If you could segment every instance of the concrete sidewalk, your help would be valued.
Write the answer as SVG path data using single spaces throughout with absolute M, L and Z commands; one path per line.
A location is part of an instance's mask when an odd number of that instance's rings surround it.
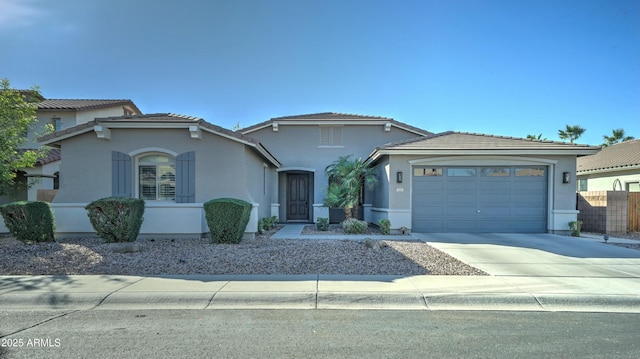
M 0 310 L 93 310 L 116 309 L 363 309 L 549 311 L 621 312 L 640 313 L 640 278 L 619 278 L 613 281 L 608 278 L 518 277 L 474 276 L 341 276 L 319 275 L 284 276 L 171 276 L 143 277 L 129 276 L 74 275 L 70 276 L 0 276 Z

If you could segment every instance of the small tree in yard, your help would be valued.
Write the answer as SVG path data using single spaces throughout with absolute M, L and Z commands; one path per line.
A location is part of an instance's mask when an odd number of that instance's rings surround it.
M 369 190 L 373 189 L 378 181 L 374 174 L 373 168 L 370 167 L 360 158 L 352 160 L 350 155 L 340 157 L 330 165 L 326 167 L 325 172 L 328 177 L 329 184 L 324 202 L 327 207 L 339 207 L 344 209 L 346 219 L 358 217 L 358 206 L 361 200 L 361 193 L 364 185 Z
M 9 195 L 14 194 L 16 174 L 19 169 L 33 167 L 39 158 L 45 157 L 46 149 L 20 150 L 19 147 L 28 139 L 25 135 L 32 124 L 37 122 L 36 112 L 37 106 L 35 102 L 42 99 L 37 88 L 26 91 L 21 91 L 11 88 L 9 79 L 0 79 L 0 86 L 0 195 Z M 44 131 L 50 131 L 49 125 Z

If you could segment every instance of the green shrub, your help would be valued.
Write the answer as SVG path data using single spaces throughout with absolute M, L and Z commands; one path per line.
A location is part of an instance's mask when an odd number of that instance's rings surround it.
M 270 217 L 265 217 L 259 220 L 258 223 L 258 231 L 259 233 L 263 233 L 264 231 L 268 231 L 274 228 L 278 222 L 278 217 L 276 216 L 272 216 Z
M 204 203 L 205 214 L 211 237 L 212 243 L 239 243 L 242 239 L 243 234 L 249 221 L 252 207 L 250 203 L 242 200 L 230 198 L 219 198 Z
M 318 217 L 317 219 L 316 226 L 317 230 L 322 231 L 328 231 L 329 227 L 329 218 L 323 217 Z
M 0 206 L 0 211 L 7 227 L 12 235 L 17 239 L 23 242 L 48 242 L 55 241 L 54 229 L 55 227 L 53 214 L 48 203 L 39 201 L 19 201 Z
M 583 223 L 582 221 L 572 221 L 568 223 L 569 227 L 571 230 L 571 235 L 575 237 L 580 237 L 581 228 Z
M 379 227 L 380 231 L 383 235 L 389 235 L 390 233 L 390 228 L 391 224 L 390 220 L 386 219 L 380 219 L 378 222 Z
M 342 222 L 342 227 L 344 232 L 348 234 L 366 234 L 368 231 L 368 226 L 367 222 L 358 220 L 354 218 L 349 218 Z
M 129 197 L 109 197 L 96 200 L 90 203 L 85 207 L 91 223 L 94 229 L 98 235 L 107 242 L 132 242 L 137 239 L 143 220 L 145 205 L 143 200 Z
M 258 233 L 264 233 L 265 229 L 264 228 L 264 218 L 258 221 Z

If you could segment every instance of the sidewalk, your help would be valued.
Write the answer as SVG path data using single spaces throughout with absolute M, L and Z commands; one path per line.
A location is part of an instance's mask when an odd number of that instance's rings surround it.
M 625 285 L 624 281 L 612 283 L 606 278 L 546 278 L 471 276 L 340 276 L 318 275 L 284 276 L 173 276 L 151 277 L 86 275 L 82 276 L 0 276 L 0 310 L 182 309 L 366 309 L 552 311 L 623 312 L 640 313 L 640 297 L 637 292 L 637 285 Z
M 544 311 L 612 312 L 640 313 L 640 276 L 630 273 L 626 275 L 592 275 L 583 272 L 581 276 L 502 274 L 487 276 L 346 276 L 314 274 L 310 275 L 237 275 L 145 276 L 81 275 L 57 276 L 0 276 L 0 310 L 70 310 L 149 309 L 357 309 Z M 277 233 L 281 238 L 306 239 L 313 236 L 299 237 L 303 226 L 287 226 Z M 426 240 L 417 235 L 397 237 L 403 239 Z M 631 259 L 627 266 L 636 267 L 637 260 Z M 381 240 L 386 236 L 364 236 Z M 595 238 L 584 238 L 588 241 L 602 241 Z M 619 240 L 611 237 L 610 242 Z

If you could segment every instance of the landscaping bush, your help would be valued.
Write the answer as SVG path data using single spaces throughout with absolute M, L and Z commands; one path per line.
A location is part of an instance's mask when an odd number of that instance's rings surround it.
M 580 237 L 581 229 L 583 222 L 581 221 L 572 221 L 568 223 L 569 227 L 571 230 L 571 235 L 575 237 Z
M 316 226 L 317 230 L 322 231 L 328 231 L 329 229 L 329 218 L 323 217 L 318 217 L 317 219 Z
M 274 228 L 278 222 L 278 217 L 276 216 L 272 216 L 270 217 L 265 217 L 259 220 L 258 223 L 258 231 L 259 233 L 263 233 L 264 231 L 268 231 Z
M 50 242 L 55 241 L 54 229 L 55 227 L 53 214 L 48 203 L 39 201 L 19 201 L 0 206 L 0 211 L 7 227 L 12 235 L 17 239 L 23 242 Z
M 137 238 L 143 221 L 143 217 L 145 206 L 143 200 L 129 197 L 109 197 L 96 200 L 90 203 L 85 207 L 91 223 L 94 229 L 98 235 L 107 242 L 134 242 Z
M 250 203 L 242 200 L 230 198 L 219 198 L 204 203 L 205 214 L 210 233 L 211 239 L 213 243 L 239 243 L 242 239 L 243 234 L 249 221 L 252 207 Z
M 379 227 L 380 231 L 383 235 L 389 235 L 390 233 L 390 228 L 391 224 L 390 220 L 386 219 L 380 219 L 378 222 Z
M 354 218 L 349 218 L 342 222 L 342 227 L 344 232 L 348 234 L 366 234 L 368 231 L 368 226 L 367 222 L 358 220 Z

